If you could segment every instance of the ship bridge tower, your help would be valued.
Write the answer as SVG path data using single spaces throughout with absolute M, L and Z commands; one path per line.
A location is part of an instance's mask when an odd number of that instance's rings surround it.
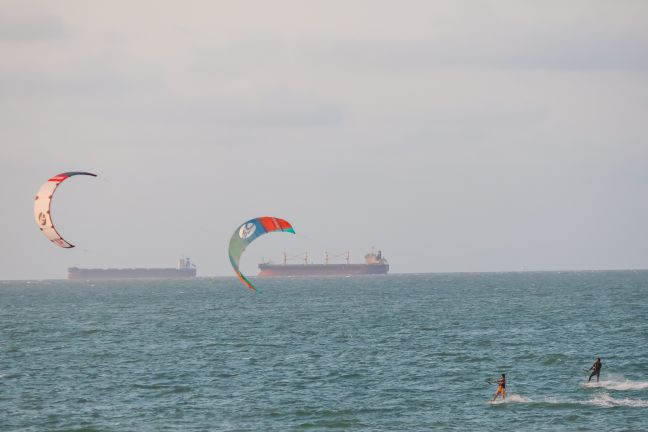
M 177 269 L 179 270 L 184 269 L 188 269 L 195 268 L 195 265 L 191 262 L 190 258 L 180 258 L 178 261 L 177 265 Z
M 387 260 L 383 258 L 381 249 L 380 249 L 376 255 L 375 251 L 375 247 L 373 246 L 372 245 L 371 252 L 365 255 L 365 260 L 366 264 L 386 264 Z

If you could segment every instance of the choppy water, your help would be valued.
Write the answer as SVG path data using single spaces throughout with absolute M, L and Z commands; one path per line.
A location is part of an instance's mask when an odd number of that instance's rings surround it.
M 72 282 L 64 281 L 0 282 L 0 431 L 78 430 L 89 431 L 231 430 L 246 431 L 326 430 L 373 431 L 468 430 L 648 430 L 648 272 L 618 272 L 398 275 L 372 277 L 315 279 L 260 279 L 264 292 L 255 296 L 233 278 L 172 281 Z M 487 403 L 495 388 L 484 381 L 503 372 L 507 374 L 510 399 L 503 403 Z M 600 355 L 604 365 L 599 384 L 587 384 L 584 370 Z

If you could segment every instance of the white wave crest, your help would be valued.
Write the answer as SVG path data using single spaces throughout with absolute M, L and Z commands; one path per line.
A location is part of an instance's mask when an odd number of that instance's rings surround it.
M 648 381 L 634 381 L 625 379 L 622 375 L 610 375 L 607 379 L 596 382 L 592 381 L 582 383 L 581 386 L 585 388 L 600 388 L 619 391 L 638 390 L 642 390 L 648 388 Z
M 564 404 L 571 405 L 594 405 L 602 408 L 623 407 L 629 407 L 648 408 L 648 400 L 625 398 L 615 398 L 606 393 L 597 394 L 594 398 L 587 400 L 582 400 L 566 399 L 559 397 L 545 397 L 541 400 L 534 400 L 517 394 L 513 394 L 503 400 L 499 399 L 495 401 L 488 401 L 492 405 L 498 405 L 512 403 L 545 404 L 560 405 Z
M 606 393 L 603 393 L 590 400 L 584 401 L 581 403 L 585 404 L 608 408 L 611 407 L 648 407 L 648 400 L 634 399 L 629 398 L 617 399 L 613 397 Z
M 498 398 L 497 400 L 488 402 L 492 405 L 496 405 L 510 403 L 527 403 L 532 402 L 531 399 L 525 397 L 517 394 L 511 394 L 505 399 Z

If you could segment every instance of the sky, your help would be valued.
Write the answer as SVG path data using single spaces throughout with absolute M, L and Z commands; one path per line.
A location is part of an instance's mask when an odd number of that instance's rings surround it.
M 241 269 L 252 276 L 260 260 L 280 261 L 285 250 L 291 257 L 307 251 L 313 262 L 322 262 L 324 254 L 349 253 L 355 263 L 373 246 L 382 250 L 394 273 L 563 270 L 648 268 L 648 25 L 648 2 L 640 1 L 281 1 L 0 1 L 0 198 L 0 222 L 6 231 L 0 246 L 0 279 L 65 278 L 67 267 L 170 267 L 182 256 L 194 260 L 200 276 L 232 275 L 227 253 L 229 238 L 241 222 L 266 214 L 291 221 L 298 234 L 272 234 L 259 239 L 243 254 Z M 75 170 L 91 171 L 99 177 L 74 177 L 58 187 L 52 209 L 53 221 L 64 238 L 78 247 L 65 250 L 49 242 L 39 231 L 33 216 L 33 198 L 41 184 L 56 173 Z

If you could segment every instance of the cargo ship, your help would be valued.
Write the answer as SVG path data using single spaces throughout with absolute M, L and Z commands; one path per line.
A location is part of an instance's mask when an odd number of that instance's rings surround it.
M 366 263 L 358 264 L 351 264 L 348 252 L 345 257 L 345 263 L 329 263 L 329 254 L 325 252 L 325 262 L 321 264 L 308 263 L 308 254 L 304 254 L 303 263 L 299 264 L 289 264 L 287 255 L 284 252 L 284 259 L 282 264 L 276 264 L 269 262 L 265 262 L 258 265 L 260 271 L 259 276 L 343 276 L 366 275 L 375 275 L 386 274 L 389 270 L 389 265 L 386 259 L 382 255 L 380 250 L 375 254 L 372 247 L 372 251 L 364 256 Z
M 68 279 L 83 280 L 106 279 L 139 279 L 158 278 L 162 279 L 185 278 L 195 277 L 197 272 L 196 266 L 191 262 L 189 258 L 181 258 L 175 268 L 84 268 L 72 267 L 68 268 Z

